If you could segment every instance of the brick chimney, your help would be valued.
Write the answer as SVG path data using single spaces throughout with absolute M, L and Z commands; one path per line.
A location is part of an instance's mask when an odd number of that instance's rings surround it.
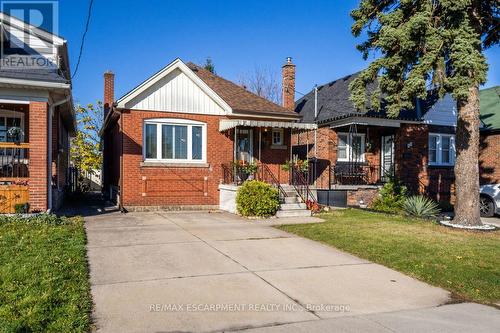
M 292 111 L 294 111 L 295 105 L 295 66 L 292 62 L 292 58 L 287 56 L 286 63 L 282 67 L 282 99 L 283 107 Z
M 104 74 L 104 100 L 103 100 L 105 115 L 106 115 L 108 110 L 112 107 L 112 105 L 114 102 L 114 73 L 108 70 Z

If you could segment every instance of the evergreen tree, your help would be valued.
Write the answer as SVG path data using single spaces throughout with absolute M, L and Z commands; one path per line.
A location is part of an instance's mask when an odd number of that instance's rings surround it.
M 499 0 L 361 0 L 359 7 L 350 13 L 354 21 L 351 32 L 358 38 L 363 32 L 366 39 L 358 47 L 366 61 L 370 53 L 378 56 L 351 84 L 351 99 L 358 109 L 363 110 L 369 107 L 379 110 L 382 95 L 390 116 L 397 116 L 402 109 L 415 107 L 416 98 L 425 99 L 429 89 L 436 89 L 441 97 L 450 92 L 456 101 L 458 113 L 456 136 L 456 151 L 455 178 L 456 198 L 454 223 L 461 225 L 480 225 L 479 204 L 479 170 L 478 165 L 479 143 L 479 86 L 486 81 L 487 65 L 483 50 L 499 43 L 500 29 L 500 19 Z M 366 90 L 366 85 L 378 80 L 378 88 L 371 93 Z
M 211 58 L 212 57 L 207 57 L 207 58 L 204 65 L 203 64 L 203 68 L 209 71 L 213 74 L 216 74 L 215 69 L 215 67 Z

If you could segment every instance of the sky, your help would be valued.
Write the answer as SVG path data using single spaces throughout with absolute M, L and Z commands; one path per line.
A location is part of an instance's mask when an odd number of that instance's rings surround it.
M 329 0 L 244 0 L 141 0 L 94 0 L 92 14 L 79 69 L 73 81 L 73 92 L 75 103 L 92 103 L 103 98 L 103 74 L 107 69 L 115 72 L 115 98 L 117 99 L 179 56 L 184 62 L 191 61 L 202 64 L 208 56 L 213 60 L 217 74 L 227 79 L 237 82 L 239 78 L 257 67 L 279 72 L 287 56 L 292 58 L 296 66 L 296 91 L 306 94 L 316 84 L 323 84 L 365 68 L 369 62 L 364 61 L 355 47 L 359 40 L 353 37 L 350 30 L 352 20 L 348 13 L 357 6 L 358 0 L 333 1 Z M 68 43 L 71 68 L 75 69 L 88 9 L 88 0 L 59 0 L 59 33 Z M 484 87 L 500 85 L 500 47 L 486 51 L 489 66 L 488 81 Z

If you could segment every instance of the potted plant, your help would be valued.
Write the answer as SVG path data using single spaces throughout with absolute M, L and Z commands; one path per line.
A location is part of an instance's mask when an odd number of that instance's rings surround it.
M 18 144 L 20 143 L 22 138 L 24 135 L 24 133 L 20 127 L 11 127 L 7 132 L 8 137 L 13 139 L 13 143 L 14 141 L 17 145 Z
M 241 181 L 242 182 L 246 181 L 249 177 L 249 176 L 254 174 L 257 171 L 258 167 L 256 163 L 254 162 L 250 162 L 250 163 L 243 160 L 239 160 L 233 163 L 233 167 L 238 177 Z

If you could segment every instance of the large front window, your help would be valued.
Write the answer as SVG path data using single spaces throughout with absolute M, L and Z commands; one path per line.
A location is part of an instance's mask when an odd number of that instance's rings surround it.
M 144 128 L 144 157 L 146 161 L 175 162 L 185 162 L 189 163 L 202 162 L 206 162 L 206 124 L 199 122 L 189 120 L 175 119 L 153 119 L 145 121 Z
M 428 153 L 429 165 L 454 165 L 455 157 L 455 147 L 454 142 L 455 138 L 454 135 L 444 134 L 435 134 L 431 133 L 429 136 L 428 149 Z
M 365 133 L 338 133 L 337 152 L 337 161 L 364 161 L 365 145 Z

